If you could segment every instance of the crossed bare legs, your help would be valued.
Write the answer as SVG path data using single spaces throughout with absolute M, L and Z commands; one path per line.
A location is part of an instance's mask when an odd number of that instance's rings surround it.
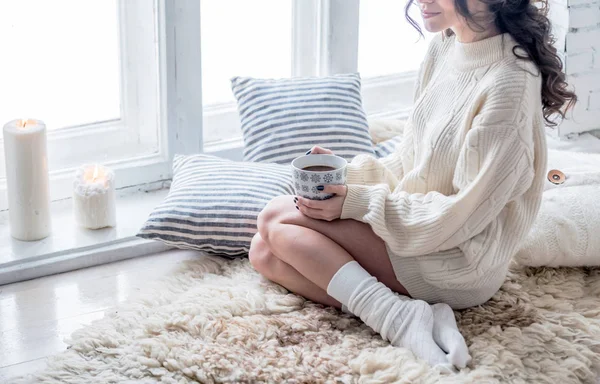
M 329 222 L 308 218 L 296 210 L 292 196 L 282 196 L 271 201 L 259 215 L 258 224 L 259 233 L 253 239 L 250 251 L 250 262 L 259 273 L 293 292 L 316 302 L 340 308 L 344 306 L 394 345 L 409 348 L 418 356 L 433 365 L 451 364 L 459 368 L 465 367 L 470 359 L 467 346 L 457 327 L 452 309 L 447 304 L 436 304 L 431 306 L 424 301 L 411 299 L 403 286 L 397 281 L 384 243 L 367 224 L 352 220 L 338 220 Z

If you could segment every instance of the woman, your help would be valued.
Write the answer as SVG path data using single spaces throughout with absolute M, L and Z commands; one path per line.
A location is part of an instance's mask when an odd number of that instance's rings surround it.
M 546 168 L 545 122 L 551 124 L 551 117 L 563 114 L 577 99 L 567 88 L 561 62 L 551 44 L 550 24 L 544 13 L 528 0 L 419 0 L 425 27 L 429 32 L 441 32 L 431 43 L 418 77 L 413 110 L 404 130 L 404 139 L 396 153 L 380 160 L 360 155 L 349 164 L 347 186 L 324 186 L 323 191 L 338 195 L 327 201 L 313 201 L 298 197 L 285 196 L 273 200 L 259 216 L 258 230 L 250 251 L 250 262 L 265 277 L 308 299 L 350 311 L 394 345 L 406 347 L 433 365 L 450 363 L 463 368 L 470 359 L 467 347 L 457 328 L 451 308 L 466 308 L 484 303 L 500 288 L 506 276 L 510 259 L 529 230 L 539 209 Z M 311 153 L 331 153 L 315 146 Z

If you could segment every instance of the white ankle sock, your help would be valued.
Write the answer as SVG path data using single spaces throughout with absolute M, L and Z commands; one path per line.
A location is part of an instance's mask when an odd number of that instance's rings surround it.
M 433 339 L 433 313 L 429 305 L 425 302 L 420 300 L 402 299 L 394 294 L 391 290 L 372 276 L 355 261 L 351 261 L 340 268 L 333 277 L 327 288 L 327 293 L 338 301 L 347 306 L 350 311 L 360 318 L 369 326 L 381 335 L 384 339 L 389 340 L 392 345 L 405 347 L 409 349 L 419 357 L 427 361 L 432 365 L 442 364 L 447 365 L 446 355 Z
M 431 306 L 434 318 L 433 335 L 434 340 L 442 349 L 448 353 L 447 357 L 449 362 L 458 368 L 465 368 L 471 359 L 465 340 L 458 329 L 453 311 L 449 305 L 443 303 L 439 303 Z

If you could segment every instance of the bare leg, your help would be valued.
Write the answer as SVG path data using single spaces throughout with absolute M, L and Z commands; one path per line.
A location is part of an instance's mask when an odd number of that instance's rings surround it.
M 286 196 L 273 200 L 259 216 L 259 233 L 253 240 L 250 255 L 250 259 L 254 267 L 265 276 L 289 289 L 310 299 L 331 306 L 340 307 L 340 303 L 327 294 L 326 289 L 334 274 L 343 266 L 356 259 L 367 272 L 398 293 L 408 296 L 407 290 L 396 280 L 384 242 L 375 235 L 368 225 L 351 220 L 340 220 L 329 222 L 310 219 L 296 211 L 293 202 L 293 197 Z M 423 321 L 423 314 L 429 313 L 429 326 L 415 325 L 411 323 L 412 330 L 409 334 L 419 334 L 419 340 L 415 342 L 415 337 L 398 336 L 392 343 L 416 348 L 421 356 L 436 364 L 442 359 L 443 354 L 429 336 L 431 324 L 435 324 L 431 310 L 425 302 L 416 302 L 403 305 L 402 311 L 409 317 L 418 317 Z M 374 308 L 380 306 L 371 300 L 364 300 L 359 303 L 355 302 L 355 309 L 363 312 L 361 318 L 370 325 L 378 323 Z M 391 334 L 401 335 L 399 329 L 400 323 L 395 322 Z M 464 366 L 465 362 L 452 362 L 458 366 Z M 400 310 L 396 302 L 394 311 Z M 447 326 L 442 333 L 447 333 Z
M 341 308 L 341 304 L 327 294 L 325 290 L 321 288 L 303 276 L 295 269 L 275 256 L 270 250 L 258 232 L 254 237 L 252 241 L 250 253 L 250 260 L 255 269 L 268 279 L 281 285 L 290 291 L 300 295 L 312 301 L 337 308 Z
M 334 273 L 344 264 L 354 259 L 372 275 L 396 292 L 408 296 L 406 289 L 397 281 L 384 243 L 372 230 L 369 225 L 352 220 L 340 220 L 329 222 L 311 219 L 303 215 L 296 210 L 291 196 L 285 196 L 273 200 L 259 218 L 259 231 L 272 239 L 277 238 L 283 247 L 281 253 L 263 237 L 254 238 L 250 252 L 250 261 L 261 274 L 294 292 L 321 303 L 331 305 L 330 298 L 326 293 L 326 287 Z M 321 271 L 331 254 L 321 242 L 332 246 L 335 251 L 342 254 L 341 263 L 334 264 L 323 279 L 321 285 L 315 284 L 308 279 L 289 260 L 298 257 L 298 263 L 311 270 L 304 262 L 310 259 L 313 263 L 313 268 Z M 313 234 L 317 232 L 319 236 L 302 237 L 304 232 Z M 294 235 L 294 246 L 286 242 Z M 282 233 L 273 233 L 272 229 L 278 227 Z M 295 255 L 300 249 L 308 254 Z M 311 297 L 325 298 L 317 301 Z M 291 285 L 298 288 L 292 290 Z
M 385 284 L 381 282 L 355 260 L 349 250 L 360 253 L 361 258 L 370 269 L 382 272 L 384 276 L 394 275 L 392 268 L 381 271 L 381 262 L 390 263 L 383 241 L 374 235 L 370 227 L 351 220 L 338 220 L 331 223 L 308 218 L 296 210 L 291 195 L 273 199 L 261 213 L 258 219 L 259 234 L 273 255 L 296 271 L 305 278 L 343 304 L 353 313 L 394 345 L 407 347 L 432 365 L 447 364 L 447 355 L 433 340 L 433 311 L 424 301 L 398 297 Z M 315 295 L 312 284 L 302 286 L 303 280 L 285 281 L 279 277 L 284 285 L 297 287 L 297 293 Z M 298 278 L 288 268 L 286 277 Z M 256 255 L 253 251 L 250 257 L 255 261 Z M 272 269 L 265 274 L 276 275 Z M 281 268 L 282 264 L 276 263 L 274 268 Z M 392 284 L 399 286 L 394 276 Z

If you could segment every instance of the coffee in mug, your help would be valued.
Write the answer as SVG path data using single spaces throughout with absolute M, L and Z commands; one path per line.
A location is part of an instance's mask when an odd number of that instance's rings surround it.
M 315 165 L 317 166 L 308 166 L 302 169 L 306 171 L 319 172 L 334 171 L 335 169 L 334 167 L 319 165 Z

